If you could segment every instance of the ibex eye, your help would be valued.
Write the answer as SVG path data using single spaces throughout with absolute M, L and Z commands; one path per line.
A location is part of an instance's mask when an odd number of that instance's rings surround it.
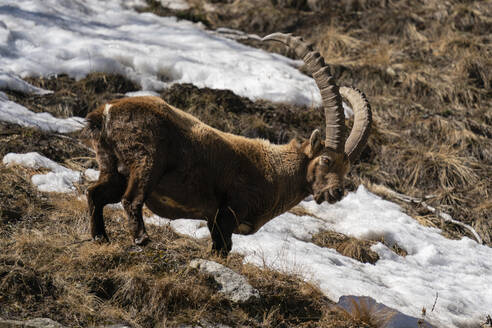
M 329 165 L 331 164 L 331 160 L 330 157 L 326 156 L 321 156 L 321 163 L 325 165 Z

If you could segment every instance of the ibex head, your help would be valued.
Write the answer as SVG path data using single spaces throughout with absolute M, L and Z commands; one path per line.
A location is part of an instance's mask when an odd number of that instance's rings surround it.
M 339 201 L 342 197 L 344 193 L 343 180 L 346 173 L 348 172 L 350 165 L 348 158 L 344 153 L 339 153 L 326 147 L 322 140 L 320 131 L 316 129 L 312 134 L 309 140 L 304 143 L 304 152 L 307 156 L 309 160 L 306 175 L 306 179 L 310 193 L 312 193 L 317 203 L 321 203 L 325 201 L 332 203 Z
M 323 57 L 299 37 L 294 37 L 289 34 L 274 33 L 265 37 L 262 41 L 276 41 L 285 44 L 295 51 L 296 55 L 304 61 L 308 71 L 315 80 L 317 85 L 320 90 L 325 113 L 326 127 L 326 138 L 323 143 L 320 131 L 315 129 L 309 139 L 303 145 L 303 149 L 309 160 L 306 175 L 306 179 L 309 190 L 313 195 L 317 203 L 325 201 L 332 203 L 340 200 L 344 193 L 344 177 L 349 170 L 350 164 L 357 160 L 367 141 L 372 121 L 370 107 L 363 93 L 353 87 L 338 87 L 330 74 L 329 67 L 325 65 Z M 342 95 L 350 103 L 354 111 L 355 118 L 353 127 L 347 139 L 346 134 L 344 111 L 342 105 Z

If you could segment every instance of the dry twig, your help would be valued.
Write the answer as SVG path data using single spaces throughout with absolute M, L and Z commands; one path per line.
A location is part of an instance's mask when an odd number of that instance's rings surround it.
M 483 244 L 483 241 L 474 228 L 469 225 L 454 219 L 448 214 L 441 211 L 427 204 L 424 199 L 428 199 L 433 197 L 431 196 L 426 196 L 422 198 L 413 197 L 402 194 L 388 188 L 388 187 L 381 185 L 375 185 L 376 189 L 389 196 L 408 203 L 418 204 L 422 206 L 439 217 L 443 220 L 460 226 L 468 230 L 472 233 L 476 240 L 479 244 Z

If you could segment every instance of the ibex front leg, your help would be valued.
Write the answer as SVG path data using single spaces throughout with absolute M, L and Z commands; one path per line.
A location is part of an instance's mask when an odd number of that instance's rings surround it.
M 208 228 L 209 228 L 212 240 L 212 252 L 217 252 L 217 254 L 226 258 L 232 247 L 232 233 L 235 227 L 237 222 L 234 211 L 229 207 L 225 207 L 217 210 L 215 217 L 207 220 Z
M 115 203 L 120 201 L 126 186 L 125 179 L 116 173 L 112 174 L 105 172 L 101 172 L 98 182 L 90 186 L 87 191 L 88 202 L 90 218 L 90 230 L 92 238 L 97 241 L 109 241 L 104 225 L 103 212 L 104 206 L 111 203 Z
M 136 245 L 144 245 L 150 241 L 150 240 L 145 228 L 142 215 L 142 209 L 148 193 L 152 187 L 151 182 L 151 177 L 154 169 L 153 165 L 149 165 L 148 161 L 142 160 L 141 164 L 130 172 L 127 188 L 122 198 L 122 204 L 128 216 L 128 227 L 131 234 Z

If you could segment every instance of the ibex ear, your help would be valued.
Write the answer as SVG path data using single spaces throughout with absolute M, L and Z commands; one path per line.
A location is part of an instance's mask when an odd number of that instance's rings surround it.
M 317 129 L 313 131 L 310 137 L 310 150 L 311 156 L 314 156 L 319 153 L 322 149 L 322 145 L 321 134 L 319 130 Z

